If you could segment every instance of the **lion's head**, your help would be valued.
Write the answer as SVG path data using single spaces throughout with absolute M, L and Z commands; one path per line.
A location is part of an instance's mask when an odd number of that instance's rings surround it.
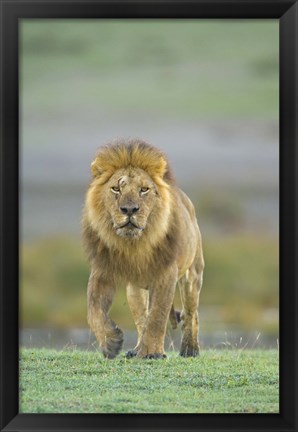
M 150 231 L 150 243 L 155 238 L 159 237 L 167 231 L 171 202 L 169 190 L 173 180 L 166 157 L 161 151 L 142 141 L 136 140 L 118 143 L 101 148 L 91 166 L 93 178 L 87 196 L 88 219 L 93 229 L 99 233 L 104 240 L 111 239 L 115 236 L 128 240 L 134 241 L 144 237 Z M 154 236 L 151 231 L 155 232 Z

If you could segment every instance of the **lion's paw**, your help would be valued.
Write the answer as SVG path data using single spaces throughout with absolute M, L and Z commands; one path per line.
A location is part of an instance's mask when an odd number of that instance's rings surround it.
M 182 345 L 180 351 L 180 356 L 185 357 L 194 357 L 198 356 L 200 351 L 199 346 L 200 345 L 192 345 L 184 344 L 186 345 Z
M 148 354 L 142 357 L 144 359 L 163 359 L 167 358 L 166 354 L 158 353 L 151 353 L 153 354 Z
M 135 357 L 137 354 L 137 352 L 136 351 L 132 349 L 133 350 L 130 350 L 125 353 L 125 357 L 128 359 Z
M 116 357 L 118 355 L 122 348 L 124 338 L 123 337 L 123 333 L 118 327 L 113 337 L 106 338 L 106 342 L 104 347 L 102 347 L 102 351 L 105 358 L 112 359 Z

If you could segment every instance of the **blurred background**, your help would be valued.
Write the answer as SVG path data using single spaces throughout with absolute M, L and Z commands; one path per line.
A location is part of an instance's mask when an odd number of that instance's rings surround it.
M 200 302 L 200 334 L 202 347 L 278 346 L 279 260 L 279 217 L 278 20 L 36 20 L 22 19 L 20 27 L 20 239 L 20 299 L 21 345 L 59 348 L 73 347 L 93 349 L 97 346 L 86 322 L 86 289 L 89 270 L 80 242 L 80 222 L 85 193 L 90 180 L 90 164 L 99 146 L 112 139 L 122 137 L 140 137 L 165 151 L 175 172 L 177 182 L 194 202 L 203 239 L 206 268 Z M 126 333 L 125 346 L 131 348 L 136 336 L 124 292 L 118 290 L 111 314 Z M 181 331 L 168 329 L 167 348 L 179 345 Z M 179 309 L 179 295 L 175 302 Z

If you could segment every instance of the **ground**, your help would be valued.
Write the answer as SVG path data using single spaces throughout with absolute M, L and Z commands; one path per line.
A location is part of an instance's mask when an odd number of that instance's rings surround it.
M 65 351 L 22 349 L 20 355 L 20 412 L 25 413 L 279 413 L 279 401 L 278 350 L 248 350 L 244 349 L 222 350 L 205 350 L 198 358 L 180 358 L 176 352 L 169 352 L 167 360 L 126 360 L 123 353 L 114 360 L 105 360 L 98 351 L 91 352 L 75 350 Z

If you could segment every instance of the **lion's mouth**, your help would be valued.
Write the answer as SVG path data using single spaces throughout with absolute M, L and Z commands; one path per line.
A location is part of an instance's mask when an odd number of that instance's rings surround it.
M 132 221 L 130 219 L 129 221 L 122 225 L 117 227 L 117 229 L 125 228 L 134 229 L 143 230 L 144 228 L 137 225 Z
M 116 231 L 117 234 L 122 237 L 137 238 L 139 237 L 144 229 L 144 228 L 138 225 L 134 222 L 132 220 L 128 220 L 128 221 L 121 225 L 118 225 L 114 227 Z

